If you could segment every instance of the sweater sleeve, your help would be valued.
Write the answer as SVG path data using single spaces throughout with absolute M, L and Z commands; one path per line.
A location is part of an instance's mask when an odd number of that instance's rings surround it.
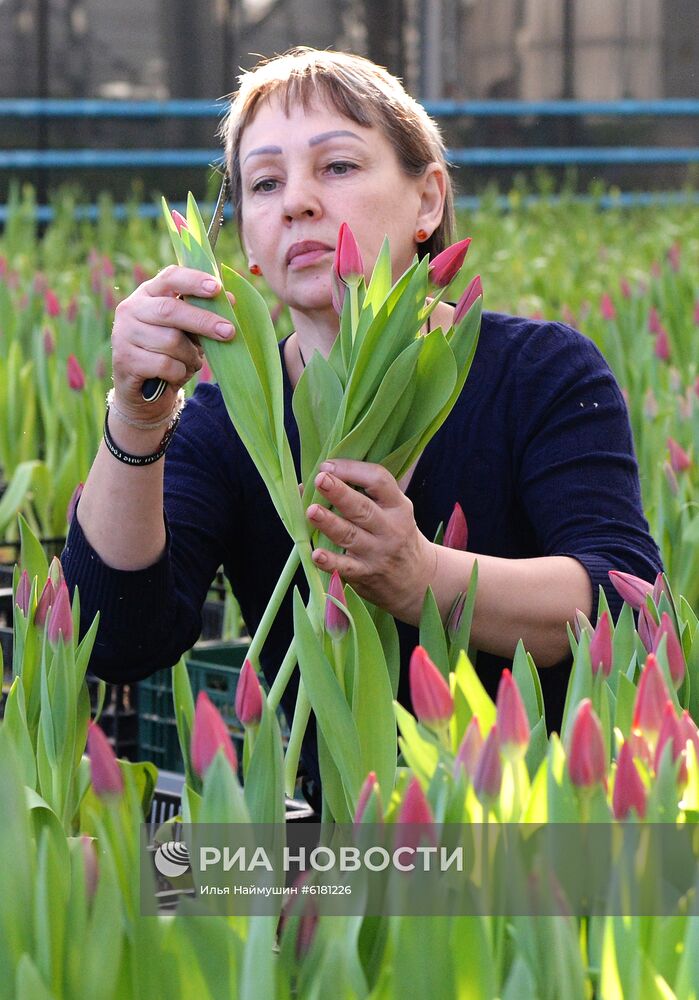
M 589 574 L 593 591 L 593 619 L 596 614 L 599 586 L 603 587 L 614 619 L 621 611 L 621 601 L 608 578 L 609 569 L 623 570 L 652 581 L 663 564 L 643 513 L 638 470 L 626 406 L 618 386 L 602 354 L 589 339 L 561 324 L 540 325 L 526 340 L 516 362 L 514 412 L 518 415 L 514 433 L 515 476 L 523 505 L 534 528 L 542 554 L 571 556 L 580 562 Z
M 79 523 L 79 507 L 71 525 L 62 560 L 69 589 L 79 586 L 81 609 L 81 632 L 86 630 L 99 610 L 100 622 L 90 665 L 92 672 L 110 682 L 134 681 L 175 663 L 181 654 L 193 646 L 201 631 L 201 608 L 218 566 L 227 558 L 236 491 L 229 474 L 233 429 L 213 387 L 201 387 L 188 402 L 165 459 L 164 516 L 167 540 L 162 557 L 152 566 L 136 571 L 115 570 L 105 563 L 87 541 Z

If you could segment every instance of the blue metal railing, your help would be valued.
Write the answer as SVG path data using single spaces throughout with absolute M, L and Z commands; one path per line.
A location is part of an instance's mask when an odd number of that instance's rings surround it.
M 699 148 L 689 145 L 685 147 L 644 146 L 520 147 L 480 147 L 448 150 L 448 158 L 453 165 L 463 167 L 561 166 L 591 164 L 619 164 L 627 166 L 642 164 L 669 165 L 699 163 Z M 0 170 L 184 168 L 203 168 L 222 164 L 222 151 L 218 149 L 21 149 L 0 151 Z M 594 101 L 441 101 L 425 103 L 426 110 L 436 118 L 512 116 L 517 117 L 565 116 L 582 117 L 699 116 L 699 100 L 675 99 L 671 100 L 602 102 Z M 136 119 L 159 118 L 220 118 L 226 111 L 227 103 L 192 100 L 158 101 L 55 100 L 16 99 L 0 101 L 0 118 L 121 118 Z M 609 204 L 621 205 L 642 202 L 646 195 L 642 193 L 606 199 Z M 140 209 L 145 216 L 159 210 L 155 206 L 143 205 Z M 661 199 L 667 202 L 669 193 L 646 196 L 652 202 Z M 51 207 L 40 206 L 38 214 L 50 217 Z M 459 204 L 472 207 L 474 200 L 461 198 Z M 5 218 L 6 210 L 0 206 L 0 222 Z M 124 214 L 128 210 L 122 205 L 118 210 Z

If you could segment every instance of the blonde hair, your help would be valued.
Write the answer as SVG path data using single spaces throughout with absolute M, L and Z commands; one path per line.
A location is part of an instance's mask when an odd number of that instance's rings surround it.
M 384 68 L 361 56 L 342 52 L 295 47 L 283 54 L 262 61 L 239 77 L 239 86 L 219 130 L 225 146 L 232 200 L 240 230 L 242 219 L 241 177 L 239 151 L 243 130 L 253 119 L 261 103 L 273 95 L 278 98 L 285 113 L 298 104 L 306 111 L 318 97 L 359 125 L 380 128 L 395 150 L 400 165 L 407 175 L 420 177 L 430 162 L 438 162 L 443 168 L 446 186 L 445 204 L 441 222 L 429 238 L 417 246 L 419 256 L 438 253 L 451 242 L 454 228 L 454 199 L 440 130 L 421 105 L 406 92 L 400 81 Z

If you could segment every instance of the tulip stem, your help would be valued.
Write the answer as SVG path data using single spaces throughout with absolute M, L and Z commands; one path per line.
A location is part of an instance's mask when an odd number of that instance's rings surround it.
M 297 656 L 293 637 L 291 642 L 284 657 L 281 665 L 276 675 L 267 697 L 267 704 L 272 710 L 276 710 L 281 700 L 281 698 L 288 684 L 297 662 Z
M 259 673 L 259 653 L 265 641 L 295 574 L 300 560 L 300 553 L 297 545 L 293 546 L 288 558 L 249 646 L 247 656 L 255 670 Z
M 311 707 L 302 678 L 299 678 L 299 684 L 290 735 L 284 762 L 285 782 L 285 791 L 288 796 L 293 797 L 295 790 L 299 759 L 303 740 L 310 715 Z

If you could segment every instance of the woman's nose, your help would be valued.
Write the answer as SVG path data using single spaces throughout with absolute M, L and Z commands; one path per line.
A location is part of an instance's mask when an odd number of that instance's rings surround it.
M 316 218 L 321 214 L 321 203 L 312 181 L 306 175 L 288 175 L 285 184 L 282 205 L 285 221 L 290 222 L 303 217 Z

